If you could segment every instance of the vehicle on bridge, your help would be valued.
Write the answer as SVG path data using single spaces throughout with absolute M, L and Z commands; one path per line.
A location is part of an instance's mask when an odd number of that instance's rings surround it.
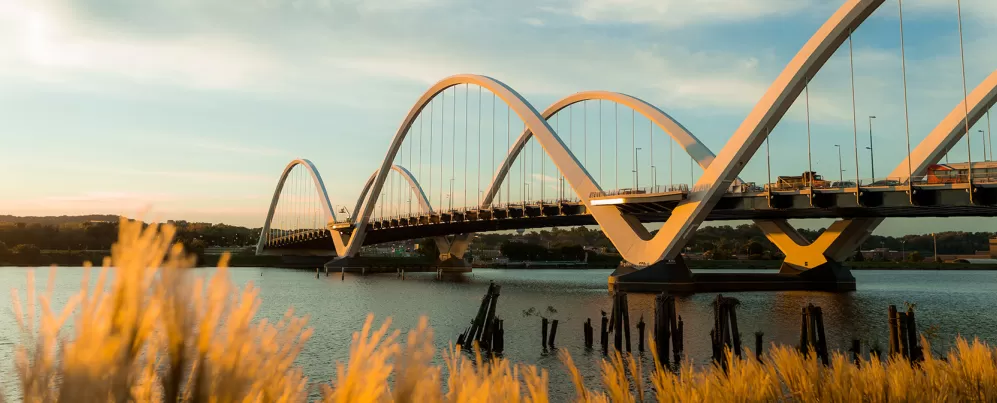
M 828 187 L 829 182 L 824 180 L 822 176 L 813 171 L 807 171 L 798 176 L 778 176 L 776 182 L 770 190 L 796 190 L 805 188 L 809 186 L 816 188 L 821 188 Z M 769 190 L 770 185 L 766 185 L 766 190 Z
M 926 180 L 928 184 L 941 184 L 964 183 L 968 182 L 969 178 L 969 162 L 957 163 L 935 164 L 929 166 L 927 170 Z M 981 180 L 992 180 L 997 179 L 997 162 L 988 161 L 986 162 L 976 162 L 972 163 L 972 174 L 974 182 Z

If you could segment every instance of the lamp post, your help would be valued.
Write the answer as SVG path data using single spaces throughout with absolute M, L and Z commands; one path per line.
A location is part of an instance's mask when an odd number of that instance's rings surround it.
M 633 171 L 635 175 L 634 190 L 635 190 L 640 187 L 639 186 L 639 164 L 637 159 L 638 157 L 638 151 L 642 150 L 642 148 L 637 146 L 634 150 L 634 169 Z
M 981 139 L 983 142 L 983 161 L 988 161 L 987 152 L 987 147 L 986 136 L 984 130 L 981 129 L 977 131 L 981 134 Z
M 844 182 L 843 181 L 843 171 L 842 167 L 841 150 L 841 146 L 837 144 L 833 145 L 837 148 L 839 167 L 839 185 Z
M 869 140 L 870 144 L 868 148 L 870 152 L 870 163 L 872 178 L 874 182 L 876 177 L 875 175 L 874 154 L 873 148 L 872 125 L 872 120 L 877 117 L 873 115 L 870 115 L 868 120 L 869 122 Z
M 936 233 L 932 233 L 933 243 L 933 250 L 934 248 L 933 256 L 933 260 L 937 263 L 940 261 L 937 250 L 937 240 Z

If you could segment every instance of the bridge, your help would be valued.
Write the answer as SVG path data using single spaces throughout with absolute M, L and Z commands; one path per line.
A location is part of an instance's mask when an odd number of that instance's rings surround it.
M 257 247 L 257 254 L 329 256 L 331 266 L 342 267 L 357 259 L 362 246 L 410 239 L 433 238 L 440 252 L 439 266 L 460 267 L 475 232 L 574 225 L 598 225 L 626 262 L 608 279 L 614 287 L 637 290 L 673 289 L 689 291 L 748 288 L 853 290 L 854 278 L 841 264 L 888 217 L 997 216 L 997 164 L 989 163 L 989 112 L 997 98 L 997 70 L 971 90 L 963 83 L 961 101 L 918 144 L 911 146 L 908 117 L 906 157 L 885 177 L 860 178 L 858 129 L 852 69 L 852 136 L 855 154 L 855 177 L 846 181 L 839 161 L 839 181 L 815 180 L 814 175 L 796 182 L 772 181 L 768 136 L 798 99 L 806 101 L 808 166 L 800 171 L 812 172 L 809 83 L 846 41 L 851 61 L 851 34 L 885 2 L 881 0 L 846 0 L 799 50 L 717 154 L 665 111 L 634 96 L 606 91 L 586 91 L 569 95 L 540 112 L 511 87 L 491 77 L 467 74 L 448 77 L 431 86 L 416 102 L 400 124 L 379 166 L 374 169 L 353 206 L 334 206 L 318 169 L 306 159 L 292 160 L 280 175 Z M 786 257 L 779 274 L 728 276 L 692 274 L 681 259 L 683 249 L 701 223 L 711 220 L 752 220 Z M 928 169 L 942 160 L 963 138 L 967 147 L 967 172 L 942 181 L 933 180 Z M 806 239 L 786 220 L 809 218 L 837 218 L 813 243 Z M 769 169 L 764 186 L 738 177 L 763 145 Z M 981 149 L 973 145 L 970 128 L 986 117 L 987 130 Z M 688 171 L 675 157 L 675 148 L 688 156 Z M 907 111 L 906 67 L 903 62 L 904 106 Z M 646 223 L 661 223 L 656 233 L 647 230 Z M 676 182 L 674 177 L 688 173 L 689 183 Z M 901 54 L 903 50 L 903 15 L 900 7 Z M 984 155 L 974 163 L 974 153 Z

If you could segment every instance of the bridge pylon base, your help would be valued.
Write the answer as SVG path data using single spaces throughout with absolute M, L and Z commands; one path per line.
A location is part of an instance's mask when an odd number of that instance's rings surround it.
M 844 292 L 856 290 L 855 279 L 847 268 L 836 262 L 829 262 L 813 268 L 804 270 L 785 263 L 779 273 L 700 272 L 693 274 L 683 260 L 679 258 L 673 261 L 664 261 L 639 269 L 631 267 L 619 267 L 609 278 L 609 289 L 630 292 L 666 292 L 680 294 L 711 292 L 772 291 L 816 291 Z

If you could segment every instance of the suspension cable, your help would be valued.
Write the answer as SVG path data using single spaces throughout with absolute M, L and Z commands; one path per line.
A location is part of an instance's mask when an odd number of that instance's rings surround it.
M 904 99 L 905 132 L 906 138 L 908 176 L 907 181 L 909 189 L 912 190 L 913 180 L 911 154 L 908 97 L 905 56 L 905 44 L 903 24 L 902 0 L 898 0 L 899 21 L 901 48 L 902 76 Z
M 469 87 L 468 89 L 469 84 L 465 84 L 465 106 L 464 110 L 465 114 L 464 121 L 465 119 L 464 144 L 464 166 L 463 203 L 462 207 L 467 208 L 467 179 L 468 133 L 468 119 Z
M 853 114 L 853 146 L 855 155 L 856 187 L 860 186 L 859 165 L 859 159 L 857 145 L 857 117 L 855 95 L 855 88 L 853 56 L 853 51 L 852 30 L 850 30 L 848 35 L 849 49 L 849 60 L 851 83 L 852 110 Z
M 809 85 L 810 79 L 808 76 L 805 83 L 805 94 L 806 114 L 807 136 L 807 145 L 808 169 L 809 185 L 812 189 L 814 177 L 812 162 L 811 132 L 811 121 L 809 97 Z
M 480 209 L 481 205 L 481 188 L 480 184 L 481 180 L 481 124 L 481 111 L 482 91 L 482 87 L 479 85 L 477 123 L 477 139 L 476 143 L 477 147 L 477 168 L 476 172 L 477 176 L 476 185 L 477 195 L 478 199 L 476 209 Z
M 966 81 L 964 49 L 963 40 L 963 33 L 961 13 L 961 0 L 957 0 L 957 9 L 959 33 L 960 45 L 961 71 L 962 73 L 962 83 L 964 95 L 964 100 L 963 104 L 965 113 L 964 118 L 965 132 L 967 139 L 968 174 L 968 180 L 971 186 L 972 183 L 973 173 L 971 147 L 971 138 L 969 121 L 968 116 L 968 93 Z M 972 195 L 972 188 L 969 193 Z

